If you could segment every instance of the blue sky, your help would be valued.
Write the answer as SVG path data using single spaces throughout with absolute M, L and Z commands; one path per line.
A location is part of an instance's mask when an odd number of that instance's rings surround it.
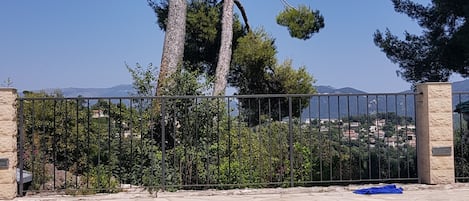
M 130 75 L 125 67 L 125 63 L 132 65 L 139 63 L 143 65 L 150 63 L 158 66 L 160 61 L 164 34 L 156 25 L 156 18 L 151 8 L 147 6 L 146 0 L 77 0 L 73 1 L 55 0 L 1 0 L 0 5 L 0 83 L 9 78 L 13 81 L 13 86 L 21 90 L 30 90 L 48 88 L 64 88 L 68 87 L 99 88 L 131 83 Z M 373 43 L 372 35 L 377 29 L 384 30 L 387 26 L 393 33 L 401 35 L 406 30 L 412 33 L 421 33 L 419 27 L 406 16 L 394 12 L 391 0 L 289 0 L 290 4 L 295 5 L 305 4 L 321 11 L 325 18 L 326 27 L 311 39 L 306 41 L 291 38 L 286 29 L 275 24 L 275 16 L 284 8 L 280 0 L 241 0 L 245 7 L 252 27 L 262 27 L 276 39 L 279 60 L 292 59 L 295 66 L 306 66 L 308 70 L 317 80 L 316 85 L 329 85 L 337 88 L 344 87 L 352 87 L 370 92 L 396 92 L 409 89 L 410 85 L 396 76 L 397 64 L 392 64 L 386 57 Z M 431 0 L 417 0 L 426 5 Z M 456 77 L 452 81 L 461 80 Z

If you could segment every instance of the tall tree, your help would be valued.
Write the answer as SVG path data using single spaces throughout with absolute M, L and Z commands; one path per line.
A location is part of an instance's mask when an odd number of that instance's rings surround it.
M 297 93 L 311 93 L 315 90 L 309 90 L 299 91 L 295 89 L 288 89 L 287 83 L 278 81 L 280 77 L 272 74 L 276 68 L 282 68 L 292 65 L 277 65 L 276 54 L 274 39 L 269 36 L 263 31 L 255 31 L 251 32 L 245 14 L 244 9 L 238 0 L 234 0 L 234 3 L 241 12 L 245 23 L 244 28 L 236 15 L 233 15 L 233 22 L 232 29 L 233 31 L 232 44 L 233 57 L 228 72 L 228 80 L 230 85 L 238 89 L 238 94 L 285 93 L 292 93 L 296 90 Z M 184 69 L 192 72 L 205 73 L 210 76 L 215 75 L 221 43 L 222 11 L 223 4 L 219 3 L 215 0 L 191 0 L 188 5 L 187 18 L 187 30 L 184 57 Z M 168 9 L 167 4 L 159 4 L 155 9 L 158 19 L 158 24 L 164 31 L 167 23 Z M 299 13 L 309 15 L 314 12 L 309 8 Z M 324 23 L 322 17 L 315 17 L 315 23 L 321 21 L 319 25 Z M 309 34 L 312 29 L 306 29 L 304 33 Z M 300 74 L 308 73 L 302 70 Z M 309 80 L 304 83 L 311 83 Z M 295 79 L 300 77 L 291 77 Z M 314 13 L 319 14 L 316 10 Z
M 378 30 L 374 35 L 374 42 L 387 56 L 393 62 L 399 64 L 400 70 L 397 71 L 398 76 L 409 82 L 414 83 L 437 81 L 448 81 L 451 74 L 457 73 L 464 77 L 469 77 L 469 1 L 465 0 L 432 0 L 431 4 L 426 6 L 407 0 L 392 0 L 396 12 L 403 13 L 418 22 L 419 26 L 423 28 L 423 34 L 419 36 L 405 32 L 405 36 L 404 40 L 399 39 L 398 36 L 392 34 L 387 28 L 384 34 Z
M 179 65 L 181 65 L 183 60 L 185 39 L 186 27 L 187 4 L 186 0 L 168 0 L 168 9 L 165 38 L 164 41 L 163 52 L 161 60 L 160 71 L 157 84 L 156 95 L 163 95 L 165 86 L 168 84 L 168 78 L 176 72 Z M 159 5 L 152 0 L 147 0 L 150 6 L 154 9 Z
M 217 67 L 216 71 L 216 75 L 214 88 L 213 95 L 223 95 L 225 91 L 227 82 L 227 76 L 229 69 L 231 61 L 232 53 L 233 26 L 233 12 L 234 0 L 224 0 L 223 5 L 222 23 L 221 40 L 221 44 L 219 52 Z
M 219 51 L 221 42 L 221 21 L 222 5 L 215 0 L 192 0 L 188 2 L 187 17 L 187 21 L 186 38 L 184 52 L 184 69 L 192 72 L 205 73 L 210 76 L 214 76 L 215 74 Z M 166 30 L 166 26 L 168 17 L 168 5 L 167 0 L 163 0 L 161 4 L 155 5 L 154 10 L 158 19 L 158 25 L 162 30 Z M 243 26 L 237 16 L 235 14 L 233 25 L 233 46 L 235 46 L 237 39 L 245 34 L 248 29 L 247 25 Z M 247 19 L 246 17 L 245 22 L 246 24 Z
M 250 30 L 244 8 L 238 0 L 224 0 L 223 3 L 222 28 L 222 35 L 217 67 L 216 72 L 215 88 L 213 94 L 216 95 L 220 95 L 224 93 L 227 82 L 227 76 L 229 69 L 231 59 L 233 31 L 232 25 L 233 19 L 233 6 L 234 2 L 241 11 L 247 27 L 248 31 Z M 309 7 L 301 6 L 297 9 L 290 6 L 277 17 L 278 24 L 289 27 L 291 36 L 305 40 L 310 38 L 314 33 L 319 32 L 320 29 L 324 27 L 324 20 L 318 11 L 312 11 Z

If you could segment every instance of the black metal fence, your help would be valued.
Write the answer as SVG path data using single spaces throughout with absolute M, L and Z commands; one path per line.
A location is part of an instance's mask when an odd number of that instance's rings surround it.
M 454 141 L 454 148 L 455 170 L 456 181 L 460 181 L 469 182 L 469 129 L 468 122 L 463 119 L 463 115 L 459 113 L 454 113 L 453 119 Z M 469 92 L 454 92 L 453 95 L 453 107 L 460 103 L 467 101 L 469 101 Z
M 18 99 L 19 116 L 18 165 L 21 175 L 19 179 L 19 194 L 25 189 L 32 192 L 63 190 L 78 193 L 111 192 L 117 191 L 123 187 L 143 186 L 152 189 L 188 189 L 258 187 L 285 187 L 343 183 L 401 181 L 417 182 L 415 119 L 415 109 L 414 94 L 336 94 L 332 95 L 259 95 L 214 97 L 208 96 L 161 97 L 111 97 L 89 98 L 26 97 Z M 32 182 L 25 183 L 23 169 L 32 175 Z

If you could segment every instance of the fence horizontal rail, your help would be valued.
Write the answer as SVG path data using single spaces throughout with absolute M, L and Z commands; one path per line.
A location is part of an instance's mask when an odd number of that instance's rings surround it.
M 382 181 L 417 181 L 415 146 L 416 142 L 415 127 L 415 93 L 387 94 L 269 95 L 158 97 L 109 97 L 95 98 L 25 97 L 19 98 L 19 169 L 32 172 L 33 180 L 28 191 L 51 191 L 73 189 L 88 192 L 118 191 L 123 184 L 127 184 L 152 188 L 200 189 L 209 188 L 303 186 L 332 183 L 348 183 Z
M 390 96 L 394 96 L 409 95 L 407 96 L 415 95 L 419 95 L 419 93 L 413 93 L 409 92 L 409 93 L 353 93 L 336 93 L 332 94 L 328 93 L 310 94 L 267 94 L 245 95 L 239 95 L 217 96 L 208 96 L 210 95 L 204 96 L 132 96 L 126 97 L 114 96 L 104 97 L 106 96 L 100 97 L 60 97 L 60 99 L 67 100 L 88 100 L 111 99 L 133 100 L 142 99 L 189 99 L 200 98 L 205 99 L 236 98 L 274 98 L 297 97 L 302 97 L 325 96 L 386 96 L 386 95 Z M 54 100 L 59 99 L 58 97 L 19 97 L 18 100 Z

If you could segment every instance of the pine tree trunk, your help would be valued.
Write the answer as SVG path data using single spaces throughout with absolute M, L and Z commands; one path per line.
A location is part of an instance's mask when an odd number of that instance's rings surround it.
M 186 0 L 169 0 L 169 4 L 168 19 L 164 42 L 163 51 L 161 60 L 160 71 L 156 91 L 156 95 L 160 96 L 165 94 L 163 92 L 169 81 L 168 78 L 176 72 L 178 68 L 178 66 L 182 64 L 184 49 L 186 26 L 186 20 L 187 4 Z
M 223 8 L 222 23 L 221 48 L 220 48 L 217 66 L 216 73 L 216 77 L 213 95 L 224 95 L 225 90 L 227 82 L 227 76 L 229 69 L 231 60 L 232 52 L 233 25 L 233 12 L 234 0 L 224 0 Z

